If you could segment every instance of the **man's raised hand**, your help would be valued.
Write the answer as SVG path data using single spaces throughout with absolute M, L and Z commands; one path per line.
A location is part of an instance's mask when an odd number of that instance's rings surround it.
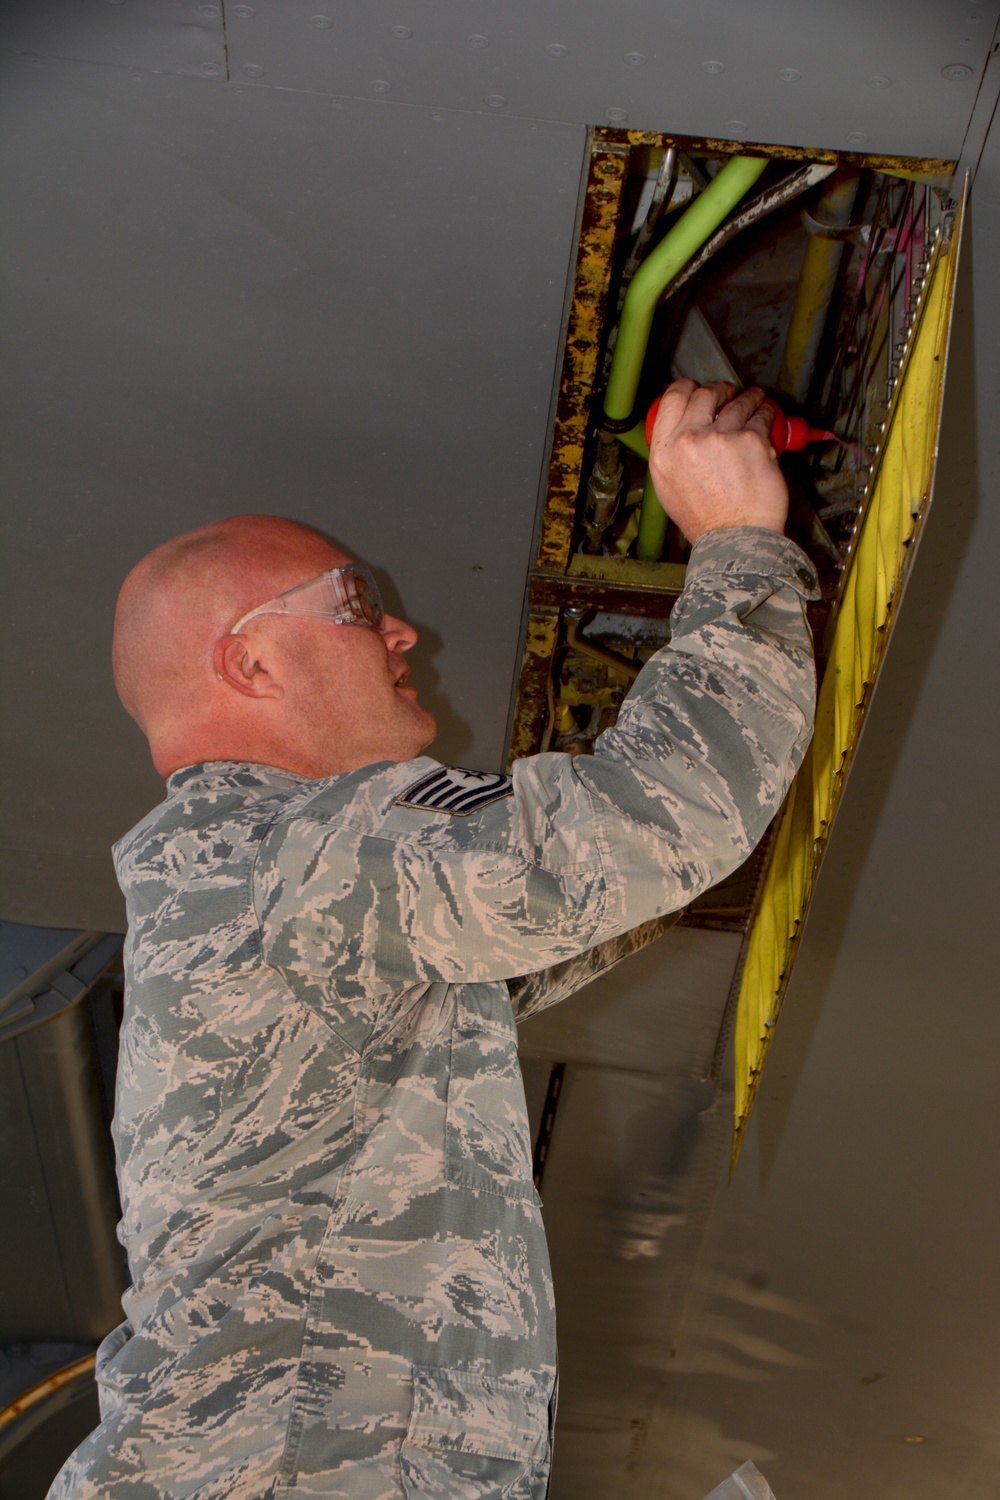
M 788 507 L 788 491 L 769 438 L 774 408 L 764 403 L 764 392 L 755 386 L 737 395 L 732 385 L 720 382 L 702 387 L 687 379 L 673 382 L 661 398 L 650 443 L 650 470 L 657 495 L 665 511 L 691 543 L 708 530 L 751 525 L 783 533 Z

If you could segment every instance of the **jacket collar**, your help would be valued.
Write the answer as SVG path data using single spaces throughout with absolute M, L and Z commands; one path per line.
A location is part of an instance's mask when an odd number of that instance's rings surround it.
M 234 761 L 218 761 L 191 765 L 178 769 L 167 778 L 167 786 L 170 793 L 198 791 L 227 787 L 244 789 L 271 788 L 277 789 L 308 785 L 310 779 L 290 771 L 262 764 Z

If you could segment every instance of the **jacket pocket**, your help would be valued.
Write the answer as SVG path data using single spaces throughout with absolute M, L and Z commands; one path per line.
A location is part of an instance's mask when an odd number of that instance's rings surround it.
M 147 1393 L 152 1373 L 142 1358 L 135 1360 L 136 1344 L 131 1324 L 127 1319 L 111 1331 L 100 1344 L 96 1354 L 95 1373 L 102 1421 L 107 1421 L 122 1411 L 130 1399 L 141 1398 Z
M 403 1491 L 409 1500 L 540 1500 L 546 1493 L 550 1451 L 547 1391 L 531 1382 L 425 1367 L 413 1368 L 413 1405 L 409 1427 L 400 1452 Z
M 516 1031 L 506 989 L 492 986 L 466 986 L 462 989 L 452 1035 L 447 1098 L 446 1145 L 446 1172 L 448 1180 L 460 1186 L 540 1203 L 533 1182 L 531 1147 L 523 1083 L 517 1055 Z

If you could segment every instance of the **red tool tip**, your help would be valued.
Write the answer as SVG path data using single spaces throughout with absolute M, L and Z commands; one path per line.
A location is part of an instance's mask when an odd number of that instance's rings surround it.
M 811 427 L 804 418 L 795 415 L 787 417 L 773 401 L 769 400 L 765 403 L 775 411 L 771 429 L 771 444 L 777 454 L 800 451 L 809 443 L 821 441 L 841 441 L 834 432 Z
M 786 416 L 772 399 L 768 399 L 764 404 L 770 407 L 774 413 L 771 431 L 771 443 L 778 456 L 787 451 L 801 451 L 808 443 L 822 441 L 842 441 L 836 434 L 829 431 L 810 427 L 804 418 L 797 416 Z M 645 421 L 645 433 L 647 445 L 651 446 L 653 429 L 661 398 L 657 398 L 650 406 Z

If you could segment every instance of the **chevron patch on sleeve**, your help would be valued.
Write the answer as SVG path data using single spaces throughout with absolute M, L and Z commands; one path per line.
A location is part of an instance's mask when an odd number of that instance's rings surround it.
M 455 815 L 466 816 L 480 810 L 492 802 L 512 795 L 512 780 L 508 775 L 479 772 L 462 768 L 440 766 L 422 777 L 395 800 L 397 805 L 414 807 Z

